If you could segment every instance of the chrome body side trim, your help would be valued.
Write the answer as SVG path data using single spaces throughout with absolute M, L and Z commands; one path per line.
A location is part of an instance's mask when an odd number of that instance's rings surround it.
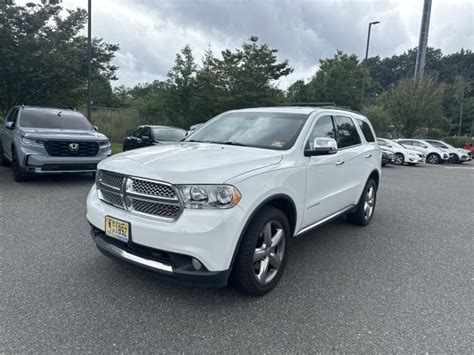
M 356 205 L 351 205 L 321 220 L 302 229 L 295 234 L 295 236 L 301 235 L 302 234 L 320 225 L 325 223 L 350 210 L 354 208 L 355 206 Z

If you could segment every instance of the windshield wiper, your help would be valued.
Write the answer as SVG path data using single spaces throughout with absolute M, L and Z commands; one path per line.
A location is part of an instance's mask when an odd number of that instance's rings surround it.
M 239 146 L 245 146 L 247 145 L 238 142 L 230 141 L 223 142 L 219 141 L 214 141 L 208 140 L 204 141 L 200 140 L 189 140 L 185 142 L 199 142 L 203 143 L 220 144 L 230 145 Z

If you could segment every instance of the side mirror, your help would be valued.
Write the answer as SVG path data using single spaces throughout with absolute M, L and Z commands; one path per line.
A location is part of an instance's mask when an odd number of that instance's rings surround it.
M 93 128 L 94 130 L 98 132 L 99 130 L 99 128 L 98 127 L 94 125 Z
M 423 145 L 422 148 L 427 149 L 429 147 L 427 145 Z
M 145 136 L 147 135 L 141 137 L 142 141 L 150 141 L 151 139 L 151 137 L 149 136 Z
M 334 154 L 337 152 L 338 148 L 336 140 L 332 138 L 326 138 L 320 137 L 322 138 L 315 138 L 312 145 L 310 143 L 310 148 L 304 151 L 304 156 L 311 157 L 309 156 L 314 156 Z
M 8 121 L 9 122 L 5 122 L 5 127 L 10 130 L 13 130 L 14 128 L 14 122 Z

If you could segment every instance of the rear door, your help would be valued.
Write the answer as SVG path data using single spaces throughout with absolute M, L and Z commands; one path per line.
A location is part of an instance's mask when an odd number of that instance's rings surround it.
M 339 173 L 343 174 L 342 187 L 340 194 L 345 206 L 357 203 L 367 178 L 370 173 L 367 172 L 368 168 L 366 159 L 370 159 L 374 158 L 370 150 L 375 148 L 364 145 L 355 123 L 351 117 L 343 115 L 339 115 L 334 118 L 336 130 L 338 147 L 340 153 L 340 161 L 342 164 L 342 168 Z

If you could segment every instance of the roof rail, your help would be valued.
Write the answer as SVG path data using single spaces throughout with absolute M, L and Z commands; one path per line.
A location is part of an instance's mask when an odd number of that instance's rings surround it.
M 72 107 L 64 106 L 58 107 L 61 109 L 68 110 L 77 111 L 76 108 Z
M 290 106 L 309 107 L 314 107 L 331 106 L 335 106 L 336 104 L 332 102 L 298 102 L 296 103 L 285 103 L 277 105 L 279 106 Z
M 277 106 L 287 106 L 308 107 L 316 107 L 330 109 L 336 109 L 348 111 L 359 114 L 361 114 L 360 112 L 352 109 L 351 107 L 342 105 L 336 105 L 335 103 L 331 102 L 309 102 L 307 103 L 292 103 L 280 104 Z

